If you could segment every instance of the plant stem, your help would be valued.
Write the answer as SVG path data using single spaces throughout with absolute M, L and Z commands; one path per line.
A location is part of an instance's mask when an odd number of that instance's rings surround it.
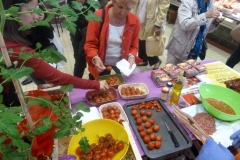
M 0 28 L 0 32 L 3 33 L 5 22 L 6 17 L 5 14 L 4 8 L 1 0 L 0 2 L 0 16 L 1 14 L 0 18 L 1 16 L 0 20 L 1 18 Z M 4 22 L 4 23 L 3 24 L 3 22 Z

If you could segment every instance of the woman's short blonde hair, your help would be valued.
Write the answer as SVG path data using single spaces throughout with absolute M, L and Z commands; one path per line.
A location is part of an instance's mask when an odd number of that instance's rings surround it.
M 117 2 L 126 4 L 127 5 L 136 5 L 138 1 L 139 0 L 110 0 L 114 3 Z

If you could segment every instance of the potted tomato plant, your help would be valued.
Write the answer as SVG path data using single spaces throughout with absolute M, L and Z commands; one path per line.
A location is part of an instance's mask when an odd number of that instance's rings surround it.
M 24 12 L 19 12 L 19 8 L 22 4 L 13 6 L 7 10 L 4 10 L 2 2 L 0 0 L 0 45 L 1 49 L 0 60 L 0 65 L 1 75 L 4 79 L 0 85 L 0 93 L 2 93 L 3 89 L 3 84 L 9 81 L 12 81 L 18 96 L 21 106 L 15 106 L 8 108 L 3 104 L 3 96 L 0 94 L 0 155 L 0 159 L 49 159 L 54 149 L 53 143 L 54 139 L 61 138 L 73 134 L 77 134 L 79 127 L 81 132 L 84 132 L 84 128 L 82 128 L 81 118 L 83 115 L 80 111 L 72 117 L 72 110 L 65 105 L 69 102 L 69 98 L 64 95 L 72 90 L 73 85 L 63 86 L 59 89 L 62 93 L 63 97 L 58 100 L 53 101 L 47 92 L 41 91 L 30 91 L 26 94 L 24 94 L 18 80 L 20 78 L 28 75 L 32 73 L 34 69 L 22 66 L 18 68 L 14 67 L 15 62 L 11 62 L 9 55 L 11 53 L 11 49 L 6 51 L 6 46 L 2 34 L 6 18 L 7 19 L 13 19 L 20 22 L 20 18 L 16 15 L 24 14 Z M 53 7 L 43 10 L 40 8 L 33 9 L 29 12 L 48 14 L 48 18 L 42 21 L 39 21 L 31 25 L 24 25 L 19 28 L 21 30 L 25 30 L 38 25 L 48 25 L 51 20 L 54 16 L 64 17 L 63 26 L 73 34 L 76 30 L 72 21 L 76 20 L 78 16 L 67 4 L 59 6 L 58 0 L 46 0 L 40 1 L 39 5 L 49 4 Z M 56 63 L 62 60 L 66 60 L 66 58 L 56 51 L 52 49 L 44 50 L 36 52 L 33 56 L 31 53 L 25 53 L 21 55 L 25 63 L 30 58 L 35 57 L 44 59 L 48 59 L 48 62 Z M 102 19 L 89 11 L 88 13 L 80 13 L 84 14 L 87 20 L 92 20 L 99 21 Z M 75 106 L 77 110 L 89 111 L 89 107 L 85 107 L 83 103 L 80 103 Z M 88 3 L 95 8 L 101 7 L 98 1 L 88 0 Z M 81 141 L 83 148 L 87 149 L 89 146 L 86 137 L 82 137 Z M 72 7 L 76 9 L 81 7 L 81 3 L 77 2 L 73 2 Z M 51 55 L 46 56 L 46 53 L 51 50 Z

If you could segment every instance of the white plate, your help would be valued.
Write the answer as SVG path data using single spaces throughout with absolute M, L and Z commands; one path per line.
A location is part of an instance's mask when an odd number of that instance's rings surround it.
M 122 107 L 121 104 L 120 104 L 117 102 L 109 102 L 111 103 L 106 103 L 102 105 L 99 107 L 100 117 L 103 118 L 102 112 L 101 112 L 103 108 L 107 107 L 108 106 L 117 106 L 120 110 L 121 111 L 120 116 L 118 120 L 122 119 L 123 120 L 128 123 L 129 123 L 129 121 L 127 117 L 125 112 Z
M 118 86 L 119 95 L 120 95 L 122 99 L 136 99 L 145 98 L 149 93 L 148 87 L 143 83 L 131 83 L 129 84 L 123 84 Z M 122 87 L 132 87 L 137 88 L 144 92 L 144 94 L 140 95 L 136 95 L 126 96 L 122 95 L 121 92 Z

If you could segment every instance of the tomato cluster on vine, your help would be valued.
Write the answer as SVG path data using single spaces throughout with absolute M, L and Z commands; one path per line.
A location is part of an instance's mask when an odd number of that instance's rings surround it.
M 98 139 L 98 143 L 92 143 L 90 146 L 90 148 L 87 153 L 84 153 L 79 146 L 76 149 L 76 154 L 78 155 L 81 160 L 112 160 L 113 157 L 119 152 L 124 149 L 124 143 L 123 141 L 119 141 L 113 138 L 113 136 L 109 133 L 104 136 L 100 136 Z

